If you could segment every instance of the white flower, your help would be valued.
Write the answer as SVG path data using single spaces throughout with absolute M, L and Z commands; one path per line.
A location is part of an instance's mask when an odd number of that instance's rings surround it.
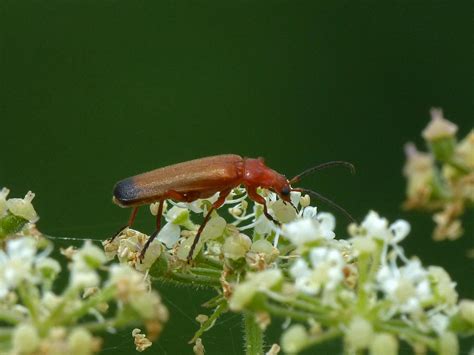
M 183 208 L 176 206 L 174 206 L 166 213 L 165 218 L 167 221 L 173 223 L 177 225 L 184 224 L 189 218 L 189 210 L 185 208 Z
M 180 233 L 181 231 L 180 226 L 171 222 L 166 224 L 165 225 L 160 231 L 158 234 L 157 239 L 168 247 L 168 248 L 172 248 L 178 241 L 180 237 Z
M 444 333 L 447 329 L 450 321 L 450 319 L 447 315 L 440 313 L 435 313 L 429 317 L 429 323 L 431 327 L 436 333 L 440 335 Z
M 298 219 L 289 223 L 284 225 L 283 232 L 292 243 L 297 246 L 303 246 L 304 244 L 312 242 L 321 239 L 327 239 L 325 240 L 333 239 L 335 236 L 334 232 L 330 229 L 331 224 L 327 219 L 324 223 L 320 223 L 316 218 L 307 218 Z M 308 217 L 312 211 L 306 214 Z M 308 206 L 305 210 L 308 210 Z
M 427 270 L 423 268 L 418 260 L 411 260 L 406 265 L 399 268 L 394 264 L 390 265 L 384 265 L 377 274 L 377 281 L 380 288 L 385 294 L 386 298 L 392 300 L 399 311 L 409 313 L 414 312 L 420 309 L 423 302 L 428 300 L 433 296 L 428 278 L 428 274 Z
M 310 256 L 311 267 L 301 258 L 297 259 L 290 269 L 290 274 L 295 281 L 295 285 L 296 289 L 308 294 L 314 295 L 320 292 L 321 288 L 328 291 L 334 290 L 343 279 L 344 275 L 343 273 L 344 261 L 342 255 L 338 250 L 322 247 L 318 248 L 313 248 L 310 252 Z
M 28 280 L 33 281 L 32 265 L 35 261 L 36 247 L 36 242 L 33 238 L 27 237 L 20 238 L 7 241 L 6 252 L 0 249 L 0 298 L 5 297 L 9 290 L 13 289 L 24 280 Z
M 70 280 L 70 284 L 72 288 L 83 289 L 85 288 L 98 286 L 100 282 L 99 276 L 95 270 L 83 268 L 73 268 L 71 272 Z
M 397 220 L 392 224 L 391 224 L 389 228 L 393 236 L 392 242 L 394 243 L 398 243 L 402 241 L 410 232 L 411 228 L 409 223 L 403 220 Z
M 383 239 L 387 240 L 390 236 L 390 232 L 388 228 L 388 223 L 387 219 L 380 217 L 378 213 L 374 211 L 370 211 L 360 226 L 366 231 L 367 236 L 379 239 Z
M 148 288 L 145 282 L 143 275 L 137 271 L 133 269 L 127 265 L 122 264 L 120 265 L 112 265 L 110 269 L 110 277 L 108 283 L 110 285 L 114 285 L 117 289 L 117 295 L 120 300 L 126 303 L 130 302 L 131 300 L 136 299 L 143 294 L 146 293 Z

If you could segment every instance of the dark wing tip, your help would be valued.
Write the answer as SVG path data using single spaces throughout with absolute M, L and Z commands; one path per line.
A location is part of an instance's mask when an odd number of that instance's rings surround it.
M 118 182 L 114 187 L 113 192 L 114 200 L 120 205 L 127 205 L 131 203 L 136 200 L 139 196 L 140 189 L 136 185 L 133 178 L 128 178 Z

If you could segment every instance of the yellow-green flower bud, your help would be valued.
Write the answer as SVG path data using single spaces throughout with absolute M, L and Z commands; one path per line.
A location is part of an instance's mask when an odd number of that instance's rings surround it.
M 7 200 L 6 204 L 8 209 L 12 214 L 23 218 L 27 220 L 32 223 L 36 222 L 38 220 L 38 216 L 32 204 L 32 200 L 34 199 L 35 194 L 30 191 L 25 195 L 24 199 L 15 198 Z
M 441 355 L 455 355 L 459 354 L 459 343 L 457 337 L 454 333 L 450 332 L 445 332 L 440 336 L 439 341 L 439 349 L 438 354 Z
M 367 237 L 357 237 L 353 239 L 353 246 L 356 251 L 360 254 L 371 254 L 375 251 L 377 246 L 375 241 L 371 238 Z
M 370 355 L 398 355 L 398 342 L 396 338 L 392 335 L 387 333 L 383 333 L 379 334 L 376 334 L 370 345 Z
M 12 340 L 13 345 L 14 353 L 21 354 L 29 354 L 34 352 L 37 348 L 39 346 L 40 340 L 38 333 L 35 327 L 30 324 L 19 324 L 15 329 L 13 333 Z
M 271 204 L 271 208 L 274 213 L 277 220 L 283 223 L 287 223 L 293 221 L 296 217 L 297 216 L 296 211 L 291 204 L 287 203 L 282 200 L 280 199 Z
M 309 338 L 308 334 L 304 326 L 300 324 L 296 324 L 289 327 L 283 334 L 281 338 L 281 347 L 285 353 L 293 354 L 297 353 L 303 349 L 307 345 Z
M 94 342 L 91 334 L 86 329 L 82 328 L 75 328 L 71 333 L 68 338 L 68 346 L 70 354 L 79 355 L 89 355 L 93 353 Z
M 474 301 L 469 299 L 464 299 L 459 302 L 459 313 L 461 317 L 469 323 L 474 325 Z
M 229 259 L 236 260 L 245 257 L 246 253 L 248 252 L 250 248 L 252 243 L 250 238 L 244 234 L 237 234 L 226 238 L 224 243 L 222 247 L 222 251 L 224 255 L 224 257 Z
M 365 319 L 360 317 L 355 317 L 349 325 L 346 335 L 345 340 L 350 349 L 357 350 L 363 349 L 368 347 L 371 343 L 373 336 L 373 329 L 372 324 Z

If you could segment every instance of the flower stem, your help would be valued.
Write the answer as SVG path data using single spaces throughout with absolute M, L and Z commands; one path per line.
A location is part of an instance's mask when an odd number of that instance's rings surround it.
M 201 337 L 201 335 L 212 327 L 220 316 L 223 313 L 227 311 L 228 307 L 226 302 L 221 302 L 216 308 L 213 314 L 202 324 L 200 328 L 189 342 L 191 344 L 195 342 L 197 338 Z
M 247 355 L 263 355 L 263 332 L 260 328 L 256 321 L 254 313 L 245 313 L 244 316 L 245 345 L 245 350 Z
M 220 282 L 218 278 L 214 277 L 198 275 L 190 274 L 176 272 L 167 273 L 163 278 L 165 280 L 170 280 L 179 282 L 184 284 L 198 286 L 219 286 Z

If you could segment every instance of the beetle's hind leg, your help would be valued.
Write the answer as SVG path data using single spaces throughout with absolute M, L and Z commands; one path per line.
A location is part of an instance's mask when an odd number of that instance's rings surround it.
M 122 227 L 110 238 L 108 240 L 109 243 L 113 242 L 121 233 L 132 226 L 135 220 L 137 214 L 138 208 L 139 207 L 134 207 L 132 210 L 128 223 L 124 226 Z
M 142 261 L 149 246 L 153 241 L 156 237 L 161 229 L 161 219 L 163 211 L 164 202 L 165 200 L 163 199 L 159 201 L 159 205 L 156 218 L 156 229 L 151 235 L 146 242 L 143 247 L 140 254 L 140 261 Z

